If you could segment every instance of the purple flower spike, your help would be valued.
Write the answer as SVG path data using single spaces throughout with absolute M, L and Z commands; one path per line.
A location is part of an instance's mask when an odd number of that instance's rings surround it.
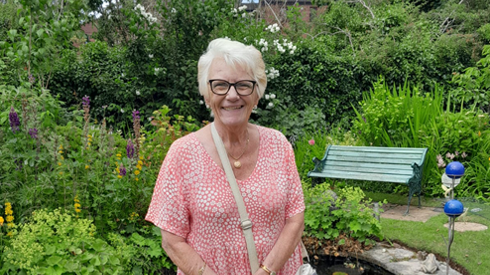
M 89 96 L 84 96 L 82 99 L 82 105 L 84 106 L 88 106 L 90 105 L 90 101 Z
M 37 139 L 38 137 L 37 138 L 38 130 L 35 128 L 30 128 L 28 132 L 30 136 L 34 139 Z
M 16 131 L 20 131 L 19 130 L 20 123 L 18 115 L 15 111 L 13 107 L 12 106 L 9 115 L 9 120 L 11 128 L 14 134 L 15 134 Z
M 127 157 L 131 159 L 132 157 L 133 159 L 134 153 L 134 145 L 131 140 L 132 139 L 128 139 L 126 150 L 127 154 Z
M 140 112 L 136 110 L 135 109 L 132 113 L 133 121 L 137 119 L 140 119 L 140 115 L 139 117 Z
M 120 173 L 118 174 L 121 176 L 125 176 L 126 174 L 126 168 L 121 164 L 120 168 L 119 169 Z

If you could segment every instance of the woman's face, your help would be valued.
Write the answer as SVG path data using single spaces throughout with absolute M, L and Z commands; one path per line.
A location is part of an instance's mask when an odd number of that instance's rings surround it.
M 208 82 L 209 95 L 205 102 L 211 107 L 214 114 L 215 121 L 222 123 L 227 126 L 239 126 L 248 123 L 249 118 L 254 106 L 258 104 L 258 96 L 255 90 L 252 94 L 245 96 L 239 95 L 236 90 L 232 85 L 226 95 L 217 95 L 212 92 Z M 235 83 L 244 80 L 254 80 L 244 69 L 239 66 L 234 69 L 226 64 L 223 58 L 215 58 L 212 63 L 209 70 L 209 80 L 218 79 L 227 81 L 230 83 Z

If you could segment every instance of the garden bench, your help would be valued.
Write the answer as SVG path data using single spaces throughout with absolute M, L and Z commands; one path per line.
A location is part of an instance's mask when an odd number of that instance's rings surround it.
M 404 215 L 408 214 L 411 200 L 413 195 L 418 193 L 419 203 L 420 208 L 421 183 L 423 166 L 427 148 L 413 148 L 379 147 L 347 146 L 329 145 L 325 153 L 324 157 L 320 160 L 314 157 L 315 168 L 307 174 L 309 177 L 313 177 L 343 179 L 398 183 L 407 185 L 409 188 L 408 205 L 407 210 Z

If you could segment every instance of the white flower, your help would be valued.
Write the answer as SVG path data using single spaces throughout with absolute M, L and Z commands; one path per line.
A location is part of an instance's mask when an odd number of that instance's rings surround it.
M 137 4 L 134 9 L 134 10 L 138 10 L 143 13 L 145 11 L 144 7 L 140 4 Z
M 121 77 L 124 77 L 126 75 L 123 73 L 122 72 Z
M 270 97 L 271 99 L 275 99 L 276 97 L 276 95 L 275 94 L 271 94 Z
M 172 8 L 171 11 L 171 13 L 177 13 L 176 9 L 174 8 Z
M 247 41 L 247 37 L 242 38 L 245 40 L 243 41 Z
M 270 97 L 267 93 L 265 96 L 266 101 L 267 99 L 268 101 Z
M 140 95 L 140 91 L 138 90 L 136 90 L 136 95 L 140 96 L 138 95 Z
M 120 113 L 124 113 L 124 110 L 123 109 L 119 110 L 122 112 Z
M 199 102 L 200 105 L 203 105 L 204 103 L 203 99 L 202 101 L 201 99 Z
M 269 102 L 268 105 L 268 107 L 273 107 L 275 105 L 271 102 Z
M 152 119 L 152 117 L 148 117 L 148 121 L 151 121 Z
M 110 13 L 108 16 L 109 21 L 110 20 L 112 16 L 111 15 Z
M 149 57 L 150 59 L 154 57 L 154 55 L 153 54 L 149 54 Z
M 238 8 L 239 11 L 243 11 L 246 10 L 247 6 L 245 5 L 242 6 Z
M 243 13 L 242 16 L 242 18 L 246 18 L 247 14 L 248 13 Z

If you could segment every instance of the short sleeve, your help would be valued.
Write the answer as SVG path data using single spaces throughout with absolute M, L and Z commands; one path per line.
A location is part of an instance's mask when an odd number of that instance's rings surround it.
M 184 160 L 178 156 L 185 155 L 181 146 L 182 140 L 173 143 L 169 150 L 161 167 L 156 183 L 150 205 L 145 219 L 160 228 L 184 238 L 186 238 L 189 232 L 189 214 L 188 203 L 186 199 L 181 169 Z
M 288 173 L 288 181 L 290 186 L 288 194 L 288 203 L 285 210 L 286 218 L 287 219 L 305 210 L 304 198 L 301 181 L 299 175 L 295 161 L 294 152 L 290 143 L 286 140 L 284 146 L 286 149 L 286 158 Z

